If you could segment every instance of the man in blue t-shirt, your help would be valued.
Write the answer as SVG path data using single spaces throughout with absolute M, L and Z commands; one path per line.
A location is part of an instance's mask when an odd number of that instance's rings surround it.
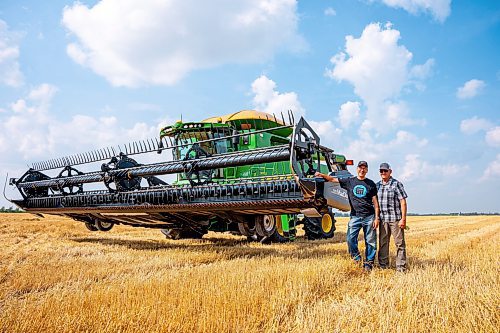
M 357 262 L 361 262 L 361 257 L 358 247 L 358 236 L 361 229 L 363 230 L 366 248 L 365 255 L 365 261 L 363 266 L 366 271 L 371 271 L 373 267 L 376 251 L 377 240 L 376 239 L 376 230 L 379 224 L 379 213 L 380 211 L 377 196 L 377 187 L 375 183 L 366 177 L 368 170 L 368 165 L 366 161 L 359 161 L 357 168 L 357 176 L 348 178 L 338 178 L 320 173 L 316 173 L 315 177 L 323 177 L 325 180 L 339 183 L 341 187 L 347 190 L 348 197 L 351 209 L 350 218 L 347 231 L 347 242 L 350 255 Z

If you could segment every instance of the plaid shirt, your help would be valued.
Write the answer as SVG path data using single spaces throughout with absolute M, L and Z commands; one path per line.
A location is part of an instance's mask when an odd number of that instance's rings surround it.
M 382 222 L 395 222 L 401 220 L 402 214 L 400 200 L 408 197 L 405 191 L 402 183 L 395 179 L 391 177 L 385 185 L 381 180 L 377 184 L 378 194 L 378 198 L 380 209 L 380 218 Z

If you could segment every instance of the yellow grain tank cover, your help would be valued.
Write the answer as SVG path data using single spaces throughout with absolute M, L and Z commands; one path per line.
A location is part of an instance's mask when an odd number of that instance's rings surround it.
M 208 118 L 201 122 L 208 123 L 231 123 L 239 129 L 247 129 L 241 124 L 250 124 L 257 127 L 252 130 L 268 129 L 276 127 L 285 125 L 282 119 L 261 111 L 251 110 L 242 110 L 237 112 L 230 114 Z M 277 135 L 285 137 L 290 136 L 293 130 L 290 128 L 285 128 L 279 129 L 270 132 L 273 132 Z

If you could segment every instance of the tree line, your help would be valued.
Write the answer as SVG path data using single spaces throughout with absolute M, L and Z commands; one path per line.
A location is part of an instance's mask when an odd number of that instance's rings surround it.
M 19 213 L 24 212 L 24 211 L 17 207 L 15 208 L 11 206 L 8 208 L 7 208 L 3 206 L 0 209 L 0 213 Z

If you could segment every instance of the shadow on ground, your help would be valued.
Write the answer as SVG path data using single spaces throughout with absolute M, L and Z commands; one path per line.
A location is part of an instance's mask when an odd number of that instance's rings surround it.
M 330 257 L 336 255 L 347 256 L 347 251 L 328 248 L 328 244 L 344 242 L 345 237 L 345 233 L 337 233 L 333 239 L 312 241 L 307 240 L 303 237 L 299 237 L 296 241 L 282 244 L 276 243 L 261 245 L 257 242 L 252 242 L 243 238 L 239 239 L 209 238 L 198 240 L 167 240 L 145 239 L 140 240 L 136 239 L 128 239 L 108 237 L 79 237 L 71 238 L 71 240 L 80 243 L 88 243 L 104 245 L 116 247 L 123 247 L 135 250 L 157 251 L 168 250 L 178 250 L 196 252 L 215 253 L 226 259 L 249 258 L 257 257 L 261 258 L 266 257 L 277 257 L 302 259 L 311 258 Z

